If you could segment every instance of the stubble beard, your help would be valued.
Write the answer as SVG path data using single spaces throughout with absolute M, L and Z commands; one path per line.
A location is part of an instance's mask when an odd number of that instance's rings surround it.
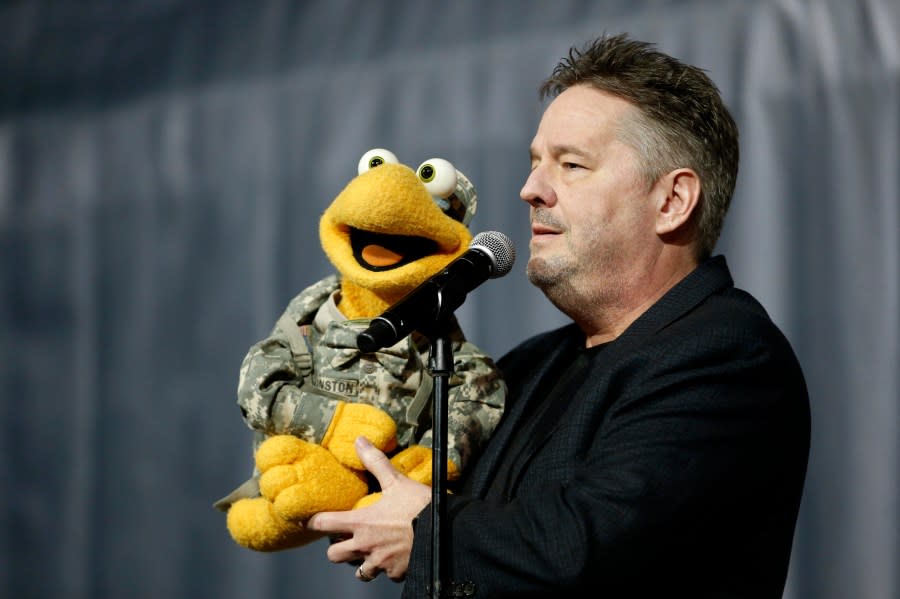
M 576 268 L 575 257 L 569 236 L 570 231 L 545 208 L 533 208 L 531 212 L 531 221 L 560 230 L 568 250 L 566 254 L 551 254 L 547 256 L 536 255 L 533 245 L 531 256 L 526 266 L 526 273 L 530 282 L 541 290 L 558 308 L 562 309 L 557 300 L 563 300 L 572 295 L 573 289 L 571 283 Z M 546 247 L 545 252 L 549 251 Z
M 548 256 L 532 255 L 526 267 L 526 273 L 530 282 L 541 290 L 551 303 L 574 320 L 578 320 L 604 305 L 615 301 L 619 281 L 599 280 L 614 277 L 611 267 L 615 260 L 610 248 L 604 248 L 601 238 L 597 236 L 590 240 L 589 247 L 578 252 L 569 244 L 569 253 L 562 255 L 557 254 Z
M 579 293 L 573 283 L 575 281 L 578 267 L 573 256 L 555 256 L 546 257 L 540 256 L 532 256 L 526 267 L 526 273 L 531 283 L 541 290 L 548 299 L 552 303 L 561 311 L 567 314 L 571 314 L 581 301 Z

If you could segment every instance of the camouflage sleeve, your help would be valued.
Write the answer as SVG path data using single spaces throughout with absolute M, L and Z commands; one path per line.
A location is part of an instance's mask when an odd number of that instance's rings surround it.
M 251 346 L 241 365 L 237 396 L 237 400 L 245 421 L 250 428 L 265 435 L 280 434 L 292 434 L 305 440 L 318 443 L 324 436 L 331 421 L 339 399 L 315 390 L 307 382 L 311 362 L 309 353 L 303 350 L 296 330 L 291 330 L 301 320 L 306 318 L 322 300 L 336 284 L 331 278 L 320 282 L 306 290 L 291 302 L 270 336 Z
M 478 454 L 499 423 L 504 407 L 507 389 L 499 371 L 492 359 L 473 344 L 465 340 L 460 331 L 453 343 L 454 355 L 454 372 L 451 377 L 448 401 L 448 456 L 463 471 L 472 458 Z M 433 430 L 428 430 L 419 443 L 431 447 Z
M 238 402 L 245 421 L 250 428 L 267 435 L 280 434 L 291 434 L 312 442 L 321 442 L 334 414 L 338 400 L 318 393 L 310 393 L 305 383 L 306 377 L 289 345 L 276 333 L 251 347 L 242 364 L 238 389 Z

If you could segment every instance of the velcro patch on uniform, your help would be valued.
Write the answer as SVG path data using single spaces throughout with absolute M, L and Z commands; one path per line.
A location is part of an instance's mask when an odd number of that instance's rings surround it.
M 324 391 L 350 397 L 354 397 L 358 395 L 358 390 L 359 384 L 357 379 L 345 379 L 325 377 L 317 375 L 312 375 L 312 382 L 313 386 Z

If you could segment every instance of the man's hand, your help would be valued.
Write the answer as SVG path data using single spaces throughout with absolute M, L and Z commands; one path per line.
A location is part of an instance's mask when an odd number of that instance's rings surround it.
M 431 488 L 416 482 L 400 473 L 390 462 L 386 456 L 363 437 L 356 439 L 356 450 L 362 463 L 377 479 L 382 489 L 382 499 L 367 507 L 345 512 L 322 512 L 313 516 L 306 525 L 309 530 L 337 536 L 343 539 L 329 546 L 327 555 L 330 561 L 337 563 L 358 561 L 362 562 L 356 572 L 357 578 L 368 582 L 384 571 L 394 582 L 403 580 L 407 572 L 413 540 L 412 521 L 431 500 Z

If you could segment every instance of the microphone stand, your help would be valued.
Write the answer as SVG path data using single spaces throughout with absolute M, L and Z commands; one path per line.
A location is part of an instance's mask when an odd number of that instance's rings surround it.
M 446 528 L 446 493 L 448 450 L 448 409 L 449 381 L 454 365 L 452 345 L 449 336 L 452 315 L 440 318 L 428 335 L 431 342 L 431 348 L 429 360 L 429 371 L 433 378 L 432 403 L 433 407 L 432 438 L 432 490 L 431 513 L 432 536 L 431 551 L 431 599 L 441 599 L 444 580 L 447 574 L 447 544 L 442 537 L 442 533 Z

